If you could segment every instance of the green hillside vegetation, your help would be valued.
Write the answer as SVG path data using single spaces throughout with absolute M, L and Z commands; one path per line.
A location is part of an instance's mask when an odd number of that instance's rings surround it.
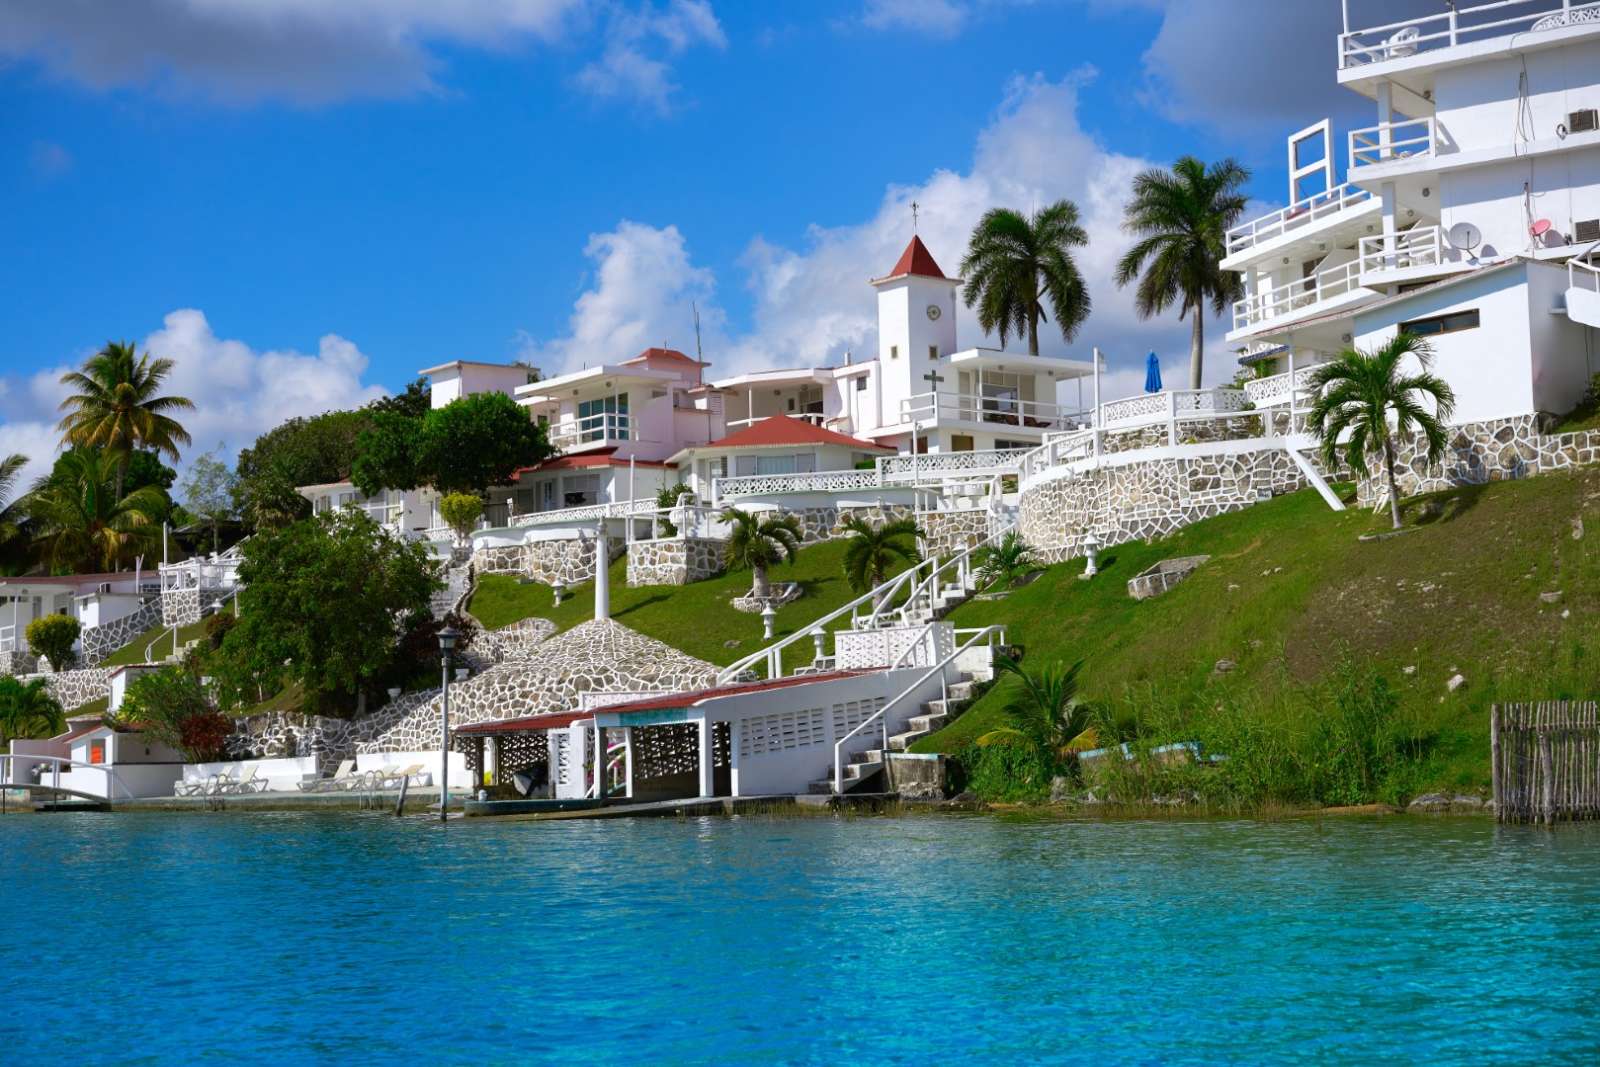
M 1160 542 L 1121 545 L 1102 553 L 1100 575 L 1082 582 L 1082 560 L 1056 566 L 1001 600 L 968 602 L 950 616 L 962 628 L 1004 622 L 1028 665 L 1084 660 L 1079 696 L 1095 704 L 1105 741 L 1130 738 L 1148 744 L 1194 740 L 1231 758 L 1214 778 L 1231 801 L 1394 802 L 1433 788 L 1485 790 L 1489 772 L 1488 714 L 1492 702 L 1594 697 L 1600 656 L 1600 554 L 1590 542 L 1600 534 L 1600 469 L 1432 494 L 1405 502 L 1406 532 L 1365 542 L 1358 535 L 1385 531 L 1388 518 L 1357 508 L 1334 514 L 1310 489 L 1194 525 Z M 916 750 L 972 754 L 971 741 L 1006 721 L 1004 707 L 1021 692 L 1016 678 L 1005 678 L 945 729 L 917 743 Z M 1126 580 L 1163 559 L 1209 553 L 1211 560 L 1164 596 L 1141 603 L 1127 597 Z M 1453 692 L 1447 684 L 1458 673 L 1465 679 Z
M 158 662 L 173 653 L 174 646 L 170 627 L 159 624 L 145 631 L 108 657 L 100 666 L 111 667 L 146 663 L 146 650 L 153 646 L 154 654 L 152 658 Z M 177 636 L 176 646 L 179 650 L 189 641 L 201 639 L 205 636 L 205 620 L 196 623 L 180 627 Z
M 624 625 L 709 662 L 726 665 L 765 646 L 760 615 L 737 612 L 729 601 L 750 591 L 751 573 L 744 569 L 685 586 L 626 586 L 626 558 L 614 561 L 609 572 L 612 617 Z M 785 637 L 854 599 L 843 572 L 845 541 L 834 541 L 804 546 L 793 564 L 774 565 L 769 572 L 772 583 L 801 582 L 805 595 L 778 609 L 774 626 L 777 638 Z M 480 579 L 468 610 L 487 627 L 495 630 L 527 617 L 547 617 L 563 631 L 593 617 L 593 588 L 590 582 L 568 591 L 560 607 L 554 606 L 552 588 L 541 583 L 522 584 L 508 575 L 486 575 Z M 785 660 L 789 668 L 810 662 L 812 652 L 806 643 Z

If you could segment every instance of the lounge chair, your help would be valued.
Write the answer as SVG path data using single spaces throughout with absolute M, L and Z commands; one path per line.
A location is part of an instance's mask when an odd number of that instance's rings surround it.
M 255 793 L 265 792 L 269 784 L 268 779 L 260 773 L 259 765 L 251 765 L 248 775 L 233 779 L 222 791 L 236 794 Z
M 303 792 L 320 792 L 344 788 L 348 780 L 353 774 L 356 761 L 352 758 L 343 760 L 332 777 L 314 776 L 308 776 L 299 783 L 299 789 Z
M 237 782 L 234 769 L 225 769 L 209 776 L 199 784 L 199 788 L 189 795 L 199 795 L 210 796 L 229 792 Z
M 415 776 L 420 777 L 423 768 L 423 764 L 413 764 L 399 770 L 387 768 L 380 773 L 380 788 L 387 789 L 398 789 L 405 782 Z M 421 785 L 421 782 L 413 782 L 414 785 Z

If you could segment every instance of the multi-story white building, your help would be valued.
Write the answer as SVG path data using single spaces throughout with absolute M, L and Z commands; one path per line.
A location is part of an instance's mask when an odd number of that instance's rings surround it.
M 1338 81 L 1376 104 L 1376 124 L 1347 133 L 1344 183 L 1337 182 L 1338 154 L 1326 119 L 1289 137 L 1289 205 L 1230 230 L 1224 266 L 1242 274 L 1247 295 L 1235 306 L 1230 340 L 1246 346 L 1245 360 L 1277 374 L 1246 386 L 1258 406 L 1289 403 L 1291 369 L 1302 385 L 1310 367 L 1351 346 L 1374 347 L 1401 330 L 1428 335 L 1436 352 L 1435 370 L 1456 390 L 1458 423 L 1567 412 L 1578 403 L 1599 367 L 1594 330 L 1600 323 L 1600 275 L 1594 254 L 1600 231 L 1600 4 L 1555 0 L 1450 4 L 1437 15 L 1382 25 L 1346 26 L 1338 41 Z

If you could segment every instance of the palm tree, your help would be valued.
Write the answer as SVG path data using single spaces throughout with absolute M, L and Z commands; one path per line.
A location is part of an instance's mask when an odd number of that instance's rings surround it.
M 976 307 L 982 330 L 997 333 L 1003 348 L 1009 336 L 1026 334 L 1031 355 L 1039 355 L 1038 323 L 1045 317 L 1044 300 L 1048 300 L 1064 339 L 1071 341 L 1090 313 L 1092 301 L 1071 250 L 1088 245 L 1088 238 L 1075 203 L 1062 199 L 1029 216 L 1006 207 L 988 210 L 974 229 L 960 270 L 967 280 L 963 294 L 967 307 Z
M 1005 709 L 1011 724 L 988 732 L 976 739 L 979 746 L 1020 741 L 1033 745 L 1056 763 L 1098 746 L 1098 734 L 1089 721 L 1089 709 L 1077 700 L 1077 679 L 1083 665 L 1082 660 L 1068 667 L 1058 663 L 1050 664 L 1036 675 L 1030 673 L 1011 657 L 1000 655 L 995 662 L 998 672 L 1014 675 L 1022 681 L 1023 691 L 1020 699 L 1014 699 Z
M 792 514 L 779 516 L 768 514 L 759 516 L 731 506 L 721 513 L 721 520 L 732 525 L 725 551 L 725 563 L 731 569 L 749 567 L 753 573 L 752 597 L 763 598 L 769 595 L 767 568 L 783 561 L 792 562 L 797 555 L 802 534 L 798 518 Z
M 876 526 L 853 514 L 844 521 L 841 527 L 851 535 L 843 559 L 844 572 L 851 589 L 859 594 L 883 584 L 887 578 L 889 570 L 898 562 L 913 564 L 920 561 L 921 555 L 915 543 L 920 531 L 914 520 L 908 518 L 883 523 Z
M 992 544 L 986 545 L 976 553 L 977 576 L 984 589 L 991 589 L 997 586 L 1013 587 L 1022 577 L 1039 568 L 1039 564 L 1032 550 L 1014 530 L 1006 533 L 998 545 Z
M 26 684 L 11 675 L 0 676 L 0 740 L 53 736 L 66 728 L 62 707 L 48 687 L 44 678 L 36 678 Z
M 114 569 L 127 558 L 150 546 L 158 536 L 159 524 L 170 507 L 165 492 L 156 486 L 145 486 L 120 496 L 115 487 L 121 467 L 120 458 L 111 452 L 76 449 L 62 455 L 53 476 L 39 479 L 25 503 L 39 531 L 35 544 L 43 562 L 53 571 L 89 572 Z
M 0 549 L 19 537 L 24 508 L 21 500 L 12 498 L 13 489 L 22 470 L 29 461 L 27 456 L 20 454 L 10 454 L 0 461 Z
M 1336 467 L 1342 447 L 1344 461 L 1360 476 L 1368 477 L 1367 455 L 1381 454 L 1387 485 L 1393 528 L 1400 529 L 1401 520 L 1394 469 L 1394 435 L 1420 432 L 1426 441 L 1429 465 L 1440 461 L 1448 444 L 1444 425 L 1453 413 L 1455 398 L 1450 385 L 1429 371 L 1433 354 L 1430 344 L 1420 335 L 1401 332 L 1373 353 L 1347 348 L 1337 359 L 1316 368 L 1307 387 L 1318 396 L 1308 416 L 1308 431 L 1321 442 L 1321 455 L 1327 467 Z M 1413 356 L 1421 368 L 1419 373 L 1401 373 L 1405 357 Z M 1424 406 L 1424 397 L 1433 399 L 1433 413 Z
M 104 448 L 119 459 L 115 480 L 116 495 L 120 497 L 128 455 L 136 448 L 147 448 L 177 460 L 180 446 L 190 444 L 190 434 L 166 412 L 195 408 L 186 397 L 158 395 L 161 387 L 174 365 L 171 359 L 152 359 L 148 354 L 138 355 L 132 342 L 111 342 L 84 363 L 83 368 L 63 375 L 60 382 L 77 390 L 61 402 L 60 409 L 66 413 L 57 425 L 68 445 Z
M 1132 200 L 1126 205 L 1123 228 L 1140 239 L 1120 260 L 1115 280 L 1123 287 L 1137 279 L 1136 308 L 1141 318 L 1150 318 L 1178 302 L 1180 318 L 1191 314 L 1191 389 L 1201 388 L 1205 308 L 1208 302 L 1215 313 L 1221 314 L 1243 293 L 1240 275 L 1220 270 L 1219 263 L 1226 253 L 1226 233 L 1246 207 L 1246 198 L 1239 190 L 1249 179 L 1249 171 L 1231 158 L 1208 166 L 1191 155 L 1178 159 L 1170 172 L 1155 168 L 1141 172 L 1134 180 Z

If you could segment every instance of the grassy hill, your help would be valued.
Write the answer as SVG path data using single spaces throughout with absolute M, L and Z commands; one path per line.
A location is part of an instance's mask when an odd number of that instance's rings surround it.
M 1321 736 L 1318 746 L 1295 747 L 1325 727 L 1318 721 L 1337 712 L 1346 720 L 1368 713 L 1352 707 L 1382 704 L 1385 709 L 1371 728 L 1405 758 L 1390 762 L 1389 781 L 1370 782 L 1370 794 L 1393 800 L 1429 788 L 1487 788 L 1488 710 L 1492 702 L 1595 696 L 1600 643 L 1600 469 L 1421 496 L 1406 503 L 1407 533 L 1363 542 L 1359 535 L 1387 530 L 1387 519 L 1356 508 L 1335 514 L 1310 490 L 1197 524 L 1161 542 L 1118 546 L 1105 553 L 1096 579 L 1081 581 L 1082 561 L 1056 566 L 999 601 L 970 601 L 951 616 L 960 627 L 1004 622 L 1028 664 L 1084 661 L 1079 695 L 1098 705 L 1110 731 L 1153 741 L 1200 739 L 1217 751 L 1248 748 L 1251 737 L 1282 738 L 1285 761 L 1338 761 L 1354 743 Z M 1005 678 L 945 729 L 916 745 L 920 751 L 957 751 L 1005 719 L 1004 706 L 1021 691 L 1017 679 Z M 1212 559 L 1165 596 L 1139 603 L 1126 595 L 1126 580 L 1165 558 L 1207 553 Z M 1458 673 L 1465 679 L 1453 692 L 1447 684 Z
M 609 572 L 612 617 L 622 624 L 711 663 L 728 664 L 765 646 L 760 616 L 736 611 L 729 601 L 750 591 L 751 572 L 742 570 L 685 586 L 626 586 L 626 559 L 618 559 Z M 480 579 L 468 610 L 486 626 L 494 630 L 527 617 L 547 617 L 563 631 L 594 616 L 592 582 L 570 591 L 559 607 L 554 605 L 552 588 L 538 583 L 521 584 L 509 575 L 487 575 Z M 781 639 L 856 598 L 843 577 L 844 543 L 835 541 L 803 546 L 794 563 L 770 569 L 771 582 L 800 581 L 805 595 L 777 610 L 774 633 Z M 794 666 L 809 662 L 811 654 L 809 644 L 787 665 Z

